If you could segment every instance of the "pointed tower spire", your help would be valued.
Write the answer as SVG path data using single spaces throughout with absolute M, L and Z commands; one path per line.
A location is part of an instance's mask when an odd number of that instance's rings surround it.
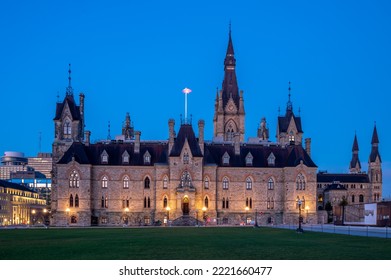
M 288 95 L 287 110 L 286 108 L 287 112 L 289 111 L 292 111 L 293 109 L 292 103 L 291 100 L 291 83 L 289 80 L 288 87 Z
M 371 152 L 369 160 L 369 162 L 376 162 L 377 157 L 381 163 L 381 159 L 380 154 L 378 148 L 379 141 L 378 136 L 376 125 L 376 122 L 374 128 L 371 142 L 372 146 Z
M 69 64 L 68 77 L 68 87 L 66 89 L 66 93 L 67 97 L 69 95 L 73 95 L 73 89 L 71 85 L 71 64 Z
M 349 170 L 350 168 L 350 173 L 360 173 L 361 171 L 361 165 L 358 154 L 359 149 L 358 145 L 357 136 L 355 132 L 354 143 L 353 141 L 352 152 L 352 159 L 350 163 Z
M 376 123 L 375 121 L 374 130 L 373 132 L 371 144 L 373 145 L 374 144 L 379 144 L 378 134 L 377 132 Z

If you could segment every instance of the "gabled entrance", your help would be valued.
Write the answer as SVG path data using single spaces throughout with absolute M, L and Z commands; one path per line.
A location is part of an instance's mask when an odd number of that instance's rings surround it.
M 190 212 L 189 205 L 189 200 L 188 196 L 184 196 L 183 200 L 182 201 L 182 207 L 183 215 L 189 215 L 189 210 Z

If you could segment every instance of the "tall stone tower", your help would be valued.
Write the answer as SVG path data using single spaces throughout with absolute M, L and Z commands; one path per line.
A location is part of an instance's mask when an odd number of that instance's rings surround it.
M 357 137 L 355 134 L 352 150 L 352 159 L 349 167 L 350 173 L 360 173 L 361 171 L 361 165 L 358 154 L 359 150 L 357 138 Z
M 71 84 L 71 69 L 69 64 L 68 88 L 67 86 L 64 101 L 56 103 L 56 113 L 54 119 L 54 141 L 52 145 L 52 155 L 53 159 L 52 174 L 52 209 L 57 209 L 57 202 L 56 198 L 57 186 L 57 168 L 56 164 L 72 144 L 73 142 L 77 141 L 82 142 L 84 139 L 84 94 L 80 92 L 79 99 L 80 105 L 78 106 L 75 101 L 73 91 Z
M 234 141 L 234 136 L 238 135 L 241 142 L 244 142 L 244 135 L 245 131 L 244 126 L 245 116 L 243 95 L 243 91 L 239 92 L 235 68 L 236 66 L 236 60 L 234 56 L 234 50 L 231 35 L 231 28 L 229 31 L 229 37 L 226 55 L 224 62 L 224 79 L 222 85 L 222 89 L 216 94 L 214 120 L 214 137 L 219 138 L 225 141 Z
M 374 127 L 371 144 L 372 146 L 371 153 L 369 157 L 368 166 L 368 174 L 370 182 L 371 182 L 372 198 L 374 202 L 379 201 L 381 200 L 382 186 L 382 171 L 381 162 L 382 164 L 381 158 L 378 147 L 379 143 L 378 135 L 376 125 Z

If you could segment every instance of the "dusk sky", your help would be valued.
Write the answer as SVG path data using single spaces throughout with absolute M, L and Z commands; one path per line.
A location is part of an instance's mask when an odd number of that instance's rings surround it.
M 355 131 L 358 138 L 362 168 L 366 171 L 371 145 L 371 138 L 375 121 L 378 130 L 384 177 L 383 197 L 391 197 L 391 170 L 390 125 L 391 81 L 391 1 L 158 1 L 20 1 L 2 0 L 0 6 L 0 51 L 2 55 L 0 74 L 2 129 L 0 140 L 0 151 L 22 151 L 28 156 L 35 156 L 39 150 L 50 153 L 54 134 L 53 120 L 57 98 L 62 102 L 68 82 L 68 64 L 72 63 L 72 84 L 77 100 L 80 92 L 86 95 L 86 129 L 92 132 L 91 139 L 95 141 L 107 138 L 109 120 L 112 138 L 120 134 L 125 115 L 129 112 L 136 130 L 141 130 L 143 140 L 166 140 L 168 136 L 168 118 L 174 118 L 179 132 L 179 116 L 184 113 L 183 88 L 188 87 L 193 90 L 188 97 L 188 110 L 193 116 L 193 124 L 197 134 L 197 120 L 205 119 L 205 139 L 212 139 L 214 104 L 217 88 L 221 88 L 224 71 L 223 64 L 228 41 L 229 22 L 232 22 L 232 36 L 237 64 L 238 87 L 244 91 L 246 118 L 246 138 L 256 136 L 257 128 L 262 117 L 266 117 L 272 141 L 275 141 L 278 108 L 285 112 L 290 80 L 294 113 L 301 111 L 304 138 L 312 137 L 312 157 L 319 169 L 331 172 L 348 172 Z

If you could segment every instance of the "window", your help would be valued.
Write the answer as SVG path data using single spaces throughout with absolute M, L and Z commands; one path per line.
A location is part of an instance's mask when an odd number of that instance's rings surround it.
M 126 151 L 125 151 L 122 156 L 122 163 L 125 164 L 129 164 L 129 153 Z
M 207 209 L 208 207 L 209 201 L 208 197 L 205 197 L 204 201 L 204 205 Z
M 268 190 L 273 190 L 274 188 L 274 182 L 273 178 L 269 178 L 268 181 Z
M 105 200 L 105 206 L 104 204 L 105 208 L 108 208 L 108 198 L 106 195 Z
M 189 164 L 189 156 L 188 152 L 185 152 L 183 156 L 183 164 Z
M 246 207 L 247 207 L 251 209 L 252 207 L 252 198 L 246 198 Z
M 77 194 L 75 196 L 75 207 L 79 207 L 79 198 Z
M 104 196 L 102 196 L 101 199 L 101 208 L 104 208 L 105 204 Z
M 107 188 L 108 186 L 108 180 L 107 176 L 103 176 L 101 182 L 102 188 Z
M 318 203 L 322 203 L 323 201 L 323 195 L 319 194 L 321 195 L 318 195 Z M 354 196 L 353 195 L 352 200 L 354 200 Z
M 223 188 L 223 190 L 228 190 L 229 186 L 229 181 L 227 177 L 224 177 L 223 180 L 222 184 Z
M 222 204 L 223 208 L 222 206 L 223 209 L 228 209 L 229 207 L 229 199 L 227 198 L 223 198 Z
M 187 171 L 183 172 L 183 173 L 181 177 L 181 187 L 191 187 L 192 185 L 190 173 Z
M 149 177 L 146 177 L 144 180 L 144 187 L 145 189 L 149 189 L 150 187 L 150 181 Z
M 167 208 L 168 204 L 168 200 L 166 196 L 165 196 L 163 200 L 163 207 L 164 209 Z
M 149 152 L 147 150 L 144 155 L 144 163 L 145 165 L 149 165 L 151 162 L 151 156 Z
M 127 176 L 126 175 L 123 179 L 123 187 L 124 189 L 128 189 L 129 187 L 129 177 Z
M 351 202 L 354 203 L 355 201 L 355 195 L 352 195 L 351 198 Z
M 144 208 L 150 208 L 150 197 L 144 197 Z
M 229 155 L 227 152 L 225 152 L 222 159 L 223 165 L 229 165 L 230 156 Z
M 246 160 L 246 166 L 252 166 L 253 164 L 253 157 L 251 153 L 249 152 L 246 157 L 245 162 Z
M 275 159 L 276 159 L 274 154 L 272 153 L 270 153 L 270 154 L 267 160 L 268 160 L 268 166 L 275 166 Z
M 72 217 L 71 215 L 71 223 L 73 224 L 77 223 L 77 217 L 73 215 Z
M 72 188 L 76 188 L 74 187 L 78 188 L 79 186 L 79 174 L 74 170 L 73 170 L 70 175 L 69 180 L 69 187 Z
M 109 157 L 107 152 L 105 151 L 107 150 L 104 150 L 101 155 L 101 163 L 103 164 L 107 164 L 108 162 Z
M 289 136 L 289 142 L 294 142 L 295 141 L 295 137 L 293 131 L 290 131 Z
M 74 205 L 73 196 L 71 193 L 69 200 L 69 207 L 73 207 Z
M 224 210 L 225 206 L 225 198 L 223 198 L 222 203 L 222 207 Z
M 250 177 L 247 177 L 246 180 L 246 190 L 251 190 L 252 188 L 252 181 Z
M 296 180 L 296 190 L 305 190 L 305 180 L 304 176 L 300 173 L 299 173 Z
M 205 177 L 204 182 L 204 189 L 209 189 L 209 178 L 207 177 Z
M 168 180 L 167 176 L 164 176 L 163 181 L 163 189 L 167 189 L 168 187 Z
M 271 209 L 271 203 L 270 198 L 267 198 L 267 209 Z
M 64 136 L 69 136 L 71 135 L 72 127 L 71 129 L 71 124 L 69 120 L 66 120 L 64 124 Z
M 359 202 L 362 203 L 364 202 L 364 196 L 363 195 L 359 195 Z

